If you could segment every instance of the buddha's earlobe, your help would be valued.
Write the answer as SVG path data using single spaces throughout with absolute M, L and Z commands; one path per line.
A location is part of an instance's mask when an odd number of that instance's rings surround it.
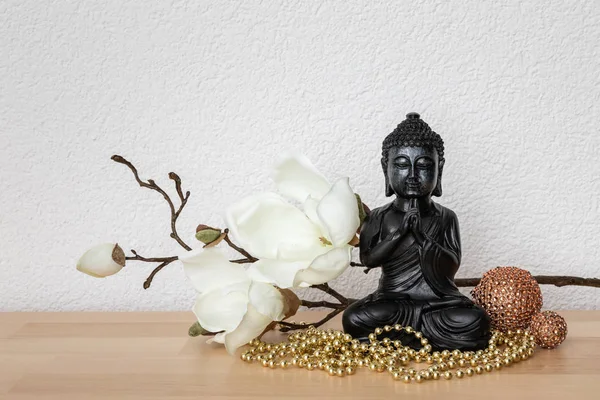
M 382 157 L 381 162 L 381 163 L 385 179 L 385 193 L 386 197 L 391 197 L 394 193 L 389 183 L 388 175 L 387 170 L 387 165 L 386 160 Z
M 442 160 L 439 165 L 438 170 L 438 176 L 436 186 L 432 194 L 434 196 L 441 197 L 442 195 L 442 177 L 444 162 L 444 160 Z
M 389 197 L 393 195 L 394 193 L 389 183 L 389 179 L 388 178 L 387 173 L 385 173 L 385 191 L 386 197 Z

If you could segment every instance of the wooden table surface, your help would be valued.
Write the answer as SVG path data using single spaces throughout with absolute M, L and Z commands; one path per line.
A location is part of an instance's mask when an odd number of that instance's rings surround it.
M 386 373 L 377 373 L 361 369 L 353 376 L 343 378 L 331 377 L 322 371 L 268 369 L 255 364 L 246 364 L 237 357 L 229 356 L 221 346 L 205 344 L 205 338 L 189 338 L 186 332 L 194 316 L 188 312 L 170 313 L 147 312 L 133 313 L 0 313 L 0 399 L 171 399 L 260 399 L 264 398 L 287 399 L 369 399 L 405 397 L 424 399 L 482 398 L 523 399 L 600 399 L 600 311 L 570 311 L 561 313 L 567 320 L 569 328 L 568 339 L 556 350 L 537 350 L 533 358 L 500 371 L 462 380 L 440 381 L 407 384 L 395 381 Z M 319 316 L 312 312 L 294 319 L 314 320 Z M 341 322 L 336 318 L 328 326 L 337 328 Z M 282 335 L 273 333 L 267 339 L 280 340 Z

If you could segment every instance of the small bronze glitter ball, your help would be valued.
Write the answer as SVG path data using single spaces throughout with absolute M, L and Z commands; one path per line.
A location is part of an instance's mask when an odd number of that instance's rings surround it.
M 524 329 L 528 327 L 533 316 L 541 311 L 542 303 L 542 294 L 538 283 L 528 271 L 520 268 L 510 266 L 508 267 L 497 267 L 485 273 L 480 282 L 471 292 L 475 302 L 489 314 L 493 328 L 505 332 L 511 330 Z
M 537 314 L 531 319 L 530 332 L 534 337 L 537 344 L 542 348 L 553 349 L 562 343 L 565 339 L 568 332 L 566 321 L 558 314 L 552 311 L 545 311 Z

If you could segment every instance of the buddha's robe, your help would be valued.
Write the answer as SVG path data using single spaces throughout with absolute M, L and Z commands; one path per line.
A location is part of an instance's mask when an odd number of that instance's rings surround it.
M 344 331 L 363 341 L 377 327 L 398 324 L 410 326 L 423 333 L 434 349 L 457 349 L 468 350 L 485 348 L 490 338 L 490 321 L 485 311 L 459 292 L 453 280 L 460 264 L 461 253 L 458 221 L 455 212 L 432 202 L 432 209 L 423 228 L 425 240 L 421 247 L 410 233 L 405 237 L 381 265 L 382 271 L 378 291 L 354 303 L 344 312 L 343 321 Z M 386 213 L 391 209 L 391 203 L 383 207 L 373 210 L 365 221 L 360 233 L 361 254 L 367 253 L 381 241 L 382 223 Z M 419 341 L 406 335 L 392 334 L 387 335 L 417 349 L 420 345 Z M 367 263 L 361 258 L 367 267 L 376 267 Z

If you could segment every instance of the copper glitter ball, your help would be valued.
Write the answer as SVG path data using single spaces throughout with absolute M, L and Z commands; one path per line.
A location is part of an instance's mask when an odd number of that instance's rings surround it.
M 493 328 L 505 332 L 511 330 L 524 329 L 528 327 L 532 317 L 541 311 L 542 303 L 542 294 L 538 283 L 528 271 L 515 267 L 497 267 L 484 274 L 480 282 L 471 292 L 475 302 L 489 314 Z
M 565 339 L 568 332 L 566 321 L 558 314 L 552 311 L 545 311 L 535 315 L 531 321 L 530 332 L 534 337 L 536 342 L 540 347 L 550 349 L 554 348 L 561 344 Z

